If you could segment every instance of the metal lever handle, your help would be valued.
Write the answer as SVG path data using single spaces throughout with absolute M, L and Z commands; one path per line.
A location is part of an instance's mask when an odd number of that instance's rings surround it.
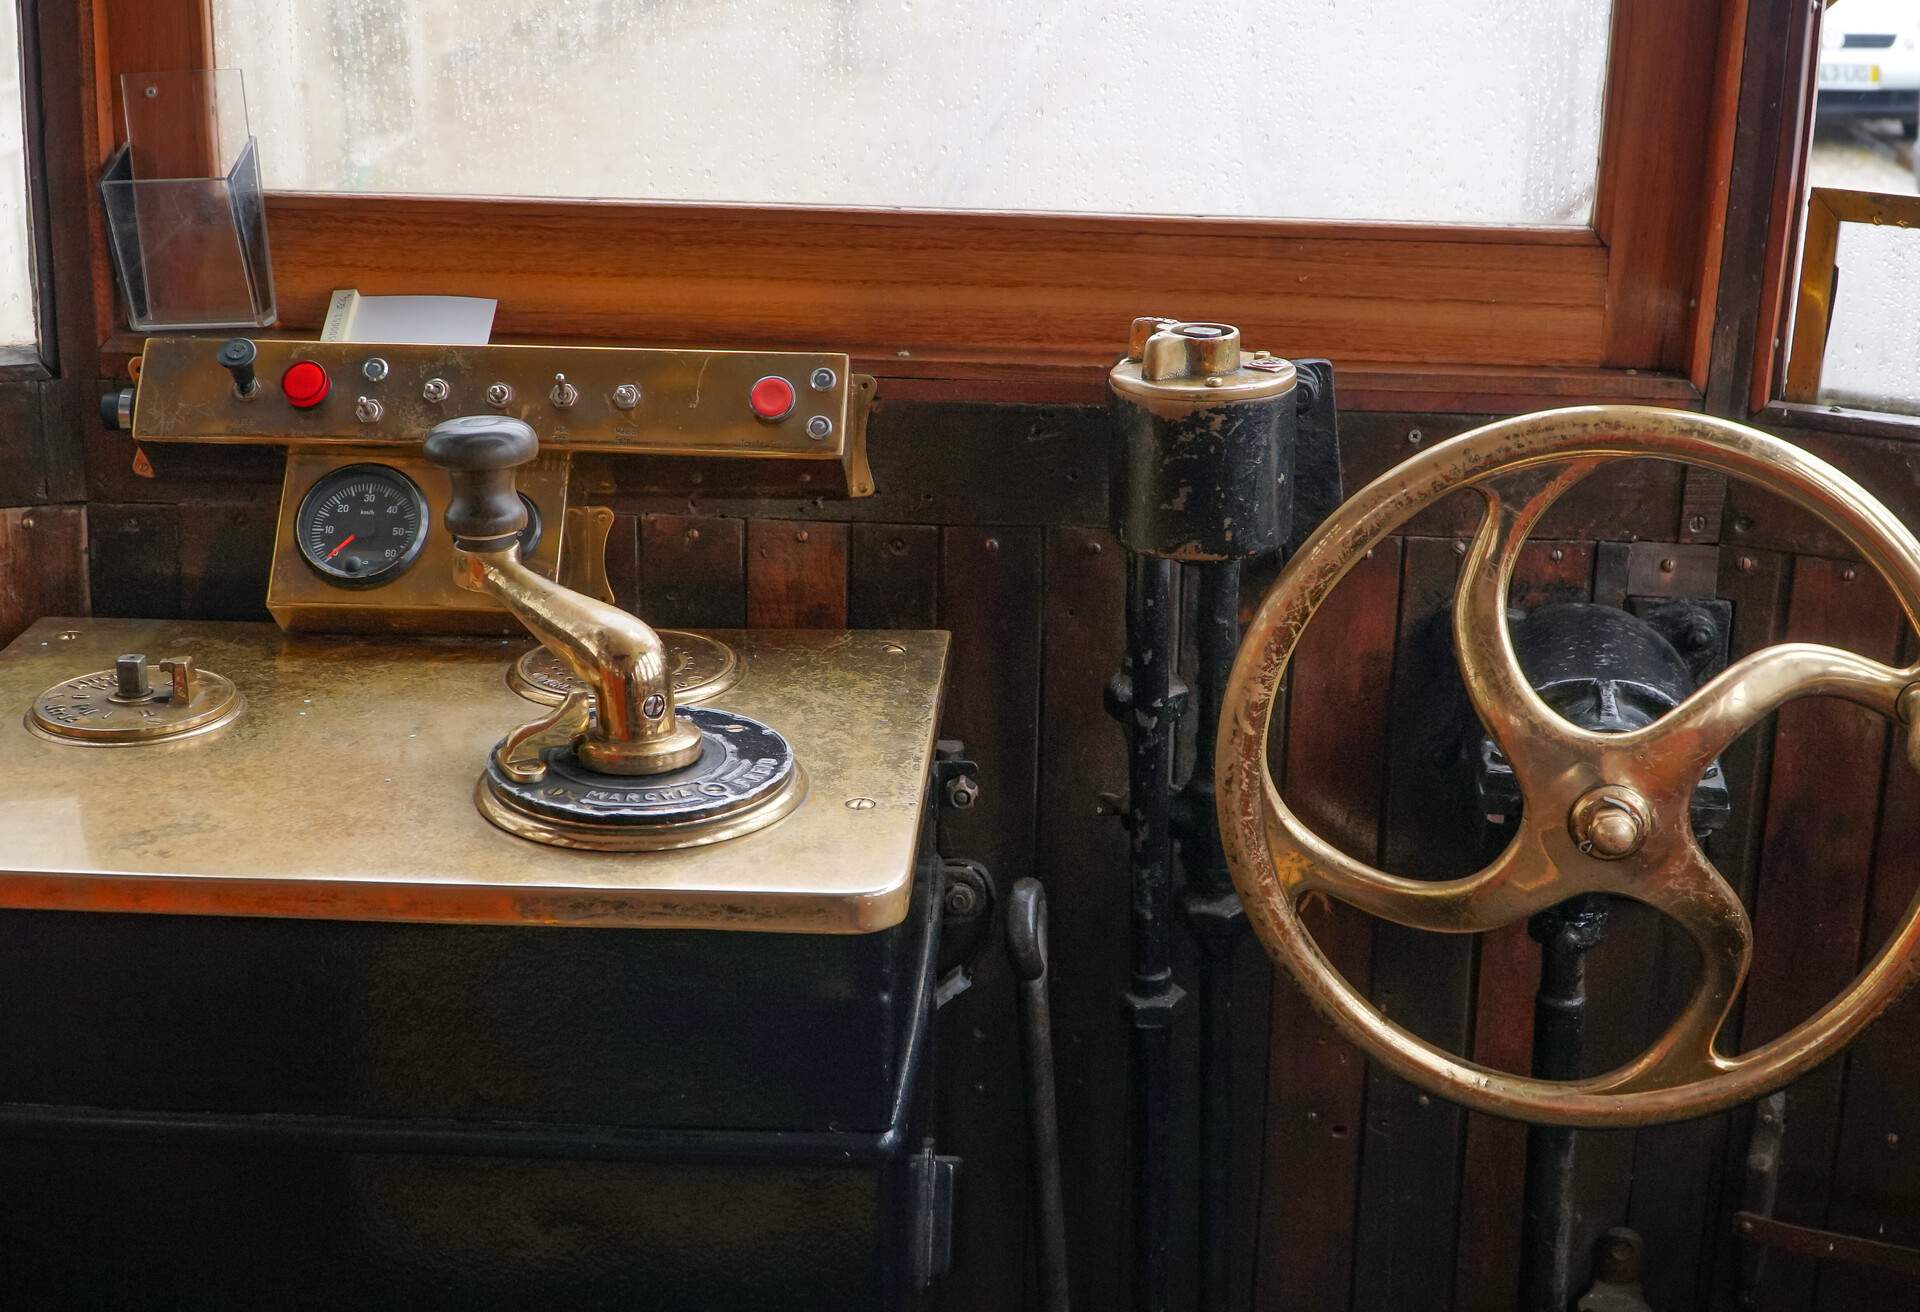
M 514 470 L 536 458 L 538 437 L 526 423 L 506 416 L 468 416 L 443 422 L 432 429 L 423 447 L 427 460 L 450 474 L 454 492 L 444 519 L 454 537 L 456 580 L 463 587 L 495 596 L 593 691 L 594 717 L 573 747 L 582 766 L 600 773 L 626 776 L 651 775 L 685 767 L 699 758 L 704 743 L 698 728 L 676 713 L 666 648 L 652 628 L 619 608 L 571 590 L 526 568 L 518 559 L 518 536 L 526 522 L 526 511 L 515 486 Z
M 1045 1312 L 1069 1312 L 1069 1287 L 1048 984 L 1047 921 L 1044 887 L 1034 878 L 1023 878 L 1015 883 L 1008 906 L 1007 931 L 1009 952 L 1021 983 L 1022 1035 L 1026 1061 L 1028 1111 L 1039 1234 L 1039 1272 L 1041 1305 Z

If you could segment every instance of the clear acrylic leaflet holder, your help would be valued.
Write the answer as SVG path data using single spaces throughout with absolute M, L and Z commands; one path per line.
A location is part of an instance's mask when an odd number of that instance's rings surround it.
M 249 132 L 243 78 L 238 68 L 122 74 L 127 140 L 111 159 L 101 185 L 111 249 L 132 329 L 143 331 L 272 325 L 277 316 L 256 141 Z

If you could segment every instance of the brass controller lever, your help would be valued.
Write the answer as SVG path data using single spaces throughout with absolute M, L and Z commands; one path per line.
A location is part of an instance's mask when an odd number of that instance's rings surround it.
M 518 539 L 527 522 L 526 508 L 516 490 L 514 470 L 532 461 L 538 452 L 538 436 L 526 423 L 507 416 L 468 416 L 444 422 L 431 429 L 423 450 L 428 461 L 449 472 L 454 492 L 445 517 L 455 543 L 460 586 L 494 595 L 549 649 L 561 658 L 591 692 L 594 714 L 575 747 L 580 763 L 599 773 L 623 776 L 659 774 L 684 767 L 700 757 L 701 732 L 676 712 L 666 647 L 652 628 L 628 612 L 557 584 L 529 570 L 518 560 Z
M 627 612 L 542 577 L 519 562 L 518 539 L 528 517 L 513 472 L 534 459 L 540 446 L 534 430 L 517 418 L 489 415 L 455 418 L 433 426 L 423 447 L 426 460 L 449 473 L 453 492 L 444 519 L 453 539 L 457 583 L 499 599 L 579 681 L 547 718 L 513 729 L 495 746 L 476 790 L 476 802 L 486 819 L 516 835 L 543 843 L 607 851 L 659 850 L 722 841 L 766 827 L 792 811 L 806 796 L 805 778 L 791 747 L 776 729 L 714 706 L 676 707 L 668 648 L 653 628 Z

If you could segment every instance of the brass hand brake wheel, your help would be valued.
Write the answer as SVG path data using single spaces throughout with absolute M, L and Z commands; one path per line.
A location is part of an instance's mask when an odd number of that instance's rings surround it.
M 1516 659 L 1505 614 L 1510 580 L 1521 544 L 1549 506 L 1572 485 L 1615 458 L 1657 457 L 1699 465 L 1757 483 L 1809 510 L 1838 532 L 1887 580 L 1910 621 L 1920 625 L 1920 543 L 1896 517 L 1848 477 L 1800 448 L 1748 427 L 1687 412 L 1636 407 L 1579 407 L 1495 422 L 1430 448 L 1380 477 L 1338 509 L 1287 564 L 1247 631 L 1223 701 L 1216 783 L 1223 842 L 1238 890 L 1262 943 L 1344 1035 L 1380 1064 L 1426 1090 L 1483 1112 L 1534 1122 L 1584 1126 L 1640 1125 L 1706 1114 L 1767 1094 L 1836 1054 L 1920 974 L 1920 896 L 1876 957 L 1846 989 L 1794 1029 L 1751 1051 L 1729 1056 L 1716 1041 L 1749 968 L 1753 933 L 1743 905 L 1694 840 L 1687 815 L 1701 772 L 1742 732 L 1796 696 L 1837 695 L 1910 724 L 1920 710 L 1920 665 L 1899 670 L 1836 648 L 1798 642 L 1765 648 L 1738 661 L 1661 719 L 1629 734 L 1595 734 L 1561 719 L 1530 687 Z M 1273 699 L 1303 632 L 1326 595 L 1369 548 L 1444 495 L 1467 486 L 1482 493 L 1486 516 L 1464 559 L 1451 622 L 1459 664 L 1473 705 L 1514 768 L 1525 810 L 1512 842 L 1480 873 L 1436 882 L 1392 876 L 1351 858 L 1309 831 L 1284 801 L 1265 767 Z M 1603 892 L 1645 902 L 1682 924 L 1700 951 L 1695 989 L 1675 1020 L 1645 1053 L 1613 1071 L 1578 1081 L 1542 1080 L 1486 1068 L 1439 1049 L 1383 1017 L 1326 959 L 1300 920 L 1299 900 L 1315 892 L 1409 927 L 1440 932 L 1485 932 L 1584 893 Z M 1908 735 L 1908 758 L 1920 770 L 1920 727 Z

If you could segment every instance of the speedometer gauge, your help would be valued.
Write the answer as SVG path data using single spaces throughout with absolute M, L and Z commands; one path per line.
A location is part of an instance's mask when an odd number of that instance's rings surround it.
M 302 557 L 327 581 L 341 587 L 372 587 L 396 578 L 413 563 L 427 537 L 429 516 L 426 500 L 417 485 L 402 472 L 387 466 L 368 463 L 341 467 L 318 478 L 302 500 L 294 529 Z

